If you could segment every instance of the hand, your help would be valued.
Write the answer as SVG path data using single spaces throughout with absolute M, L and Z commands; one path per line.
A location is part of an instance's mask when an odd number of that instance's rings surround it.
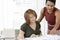
M 17 40 L 24 40 L 24 38 L 20 38 L 18 35 Z
M 33 34 L 29 37 L 33 37 L 32 38 L 37 36 L 34 34 Z
M 57 30 L 56 29 L 52 29 L 49 34 L 55 35 L 57 32 Z
M 19 38 L 21 39 L 16 39 L 19 40 L 25 40 L 23 39 Z

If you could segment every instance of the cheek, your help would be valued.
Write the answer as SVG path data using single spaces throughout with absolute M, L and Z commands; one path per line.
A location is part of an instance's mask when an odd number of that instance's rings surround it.
M 36 17 L 34 17 L 33 20 L 36 20 Z
M 35 16 L 34 18 L 31 18 L 30 21 L 35 21 L 36 20 Z
M 47 9 L 49 9 L 49 6 L 46 6 Z
M 30 18 L 30 21 L 33 21 L 33 18 Z
M 51 8 L 54 9 L 54 7 Z

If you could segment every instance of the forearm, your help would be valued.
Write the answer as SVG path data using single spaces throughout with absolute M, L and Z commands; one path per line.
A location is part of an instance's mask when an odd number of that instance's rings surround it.
M 42 20 L 44 16 L 42 16 L 38 18 L 40 19 L 36 20 L 40 23 Z
M 20 34 L 17 36 L 17 40 L 21 40 L 25 38 L 24 37 L 22 34 Z
M 53 29 L 57 30 L 59 28 L 59 24 L 55 24 L 54 28 Z
M 38 19 L 39 24 L 42 20 L 41 17 L 40 19 Z
M 20 29 L 18 36 L 17 35 L 17 40 L 21 40 L 24 39 L 24 32 L 21 30 Z
M 41 22 L 44 17 L 44 9 L 42 9 L 40 13 L 40 18 L 39 16 L 38 22 Z
M 23 39 L 19 38 L 21 39 L 16 39 L 19 40 L 25 40 Z
M 17 40 L 23 40 L 25 38 L 21 37 L 18 37 Z

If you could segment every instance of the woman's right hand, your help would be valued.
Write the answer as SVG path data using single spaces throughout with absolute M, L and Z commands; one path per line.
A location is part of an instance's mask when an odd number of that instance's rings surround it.
M 37 35 L 33 34 L 30 36 L 31 38 L 36 37 L 36 36 Z
M 24 39 L 17 37 L 17 40 L 24 40 Z

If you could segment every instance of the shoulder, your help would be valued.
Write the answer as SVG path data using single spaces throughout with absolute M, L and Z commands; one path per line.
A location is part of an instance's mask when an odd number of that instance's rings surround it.
M 25 32 L 26 32 L 27 27 L 27 23 L 25 23 L 21 25 L 21 29 L 19 29 Z
M 45 7 L 41 9 L 42 14 L 43 13 L 45 9 Z
M 46 11 L 46 7 L 45 7 L 41 9 L 41 14 L 44 14 Z
M 60 10 L 56 10 L 55 15 L 56 17 L 60 16 Z
M 27 24 L 28 23 L 24 23 L 20 26 L 26 26 Z
M 22 26 L 20 27 L 25 29 L 27 27 L 27 23 L 25 23 L 21 25 Z

